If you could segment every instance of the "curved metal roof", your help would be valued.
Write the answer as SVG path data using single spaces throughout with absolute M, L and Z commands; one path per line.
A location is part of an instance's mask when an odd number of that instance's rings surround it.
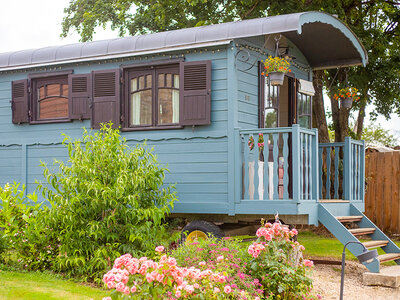
M 86 61 L 106 59 L 177 50 L 184 48 L 188 48 L 229 43 L 232 39 L 278 33 L 283 34 L 295 44 L 303 53 L 313 68 L 328 68 L 353 65 L 365 65 L 368 59 L 366 50 L 352 31 L 343 23 L 331 15 L 320 12 L 304 12 L 299 13 L 247 20 L 157 33 L 106 40 L 49 47 L 5 53 L 0 54 L 0 71 L 11 70 L 41 66 Z

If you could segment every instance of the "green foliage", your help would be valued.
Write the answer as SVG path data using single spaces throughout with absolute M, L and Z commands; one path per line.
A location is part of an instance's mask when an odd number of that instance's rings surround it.
M 68 148 L 69 162 L 55 161 L 59 168 L 59 173 L 53 173 L 43 162 L 44 176 L 49 185 L 39 184 L 39 188 L 50 204 L 41 221 L 49 228 L 48 235 L 59 242 L 59 253 L 54 259 L 53 269 L 72 276 L 98 280 L 114 259 L 127 252 L 137 255 L 146 255 L 167 236 L 166 227 L 163 221 L 176 199 L 171 186 L 163 187 L 164 176 L 167 169 L 160 167 L 151 151 L 139 145 L 129 149 L 125 140 L 120 137 L 119 131 L 111 128 L 111 124 L 106 124 L 97 132 L 93 133 L 85 130 L 81 140 L 73 140 L 66 135 L 63 144 Z
M 98 26 L 105 27 L 110 24 L 112 30 L 118 30 L 121 37 L 127 33 L 131 35 L 170 30 L 182 28 L 199 26 L 223 22 L 234 21 L 234 16 L 230 14 L 225 14 L 226 9 L 230 10 L 232 6 L 230 1 L 224 0 L 224 6 L 220 5 L 219 1 L 193 0 L 165 0 L 161 1 L 151 0 L 146 1 L 130 0 L 96 0 L 92 1 L 80 0 L 75 0 L 69 2 L 69 7 L 64 9 L 65 16 L 62 23 L 62 32 L 61 36 L 66 37 L 69 31 L 75 29 L 80 35 L 82 41 L 87 41 L 92 39 L 95 30 Z
M 394 147 L 398 145 L 399 143 L 398 139 L 393 135 L 391 134 L 389 130 L 382 128 L 380 124 L 374 125 L 372 124 L 364 128 L 362 135 L 362 139 L 366 141 L 366 146 L 381 146 Z
M 19 184 L 15 183 L 11 185 L 7 184 L 4 188 L 0 187 L 0 196 L 2 208 L 0 211 L 0 227 L 4 229 L 2 238 L 4 247 L 7 252 L 3 254 L 3 260 L 12 261 L 12 257 L 5 258 L 5 254 L 17 256 L 13 260 L 19 265 L 30 270 L 37 270 L 47 268 L 51 265 L 52 257 L 56 255 L 57 251 L 55 244 L 46 233 L 48 228 L 44 227 L 39 217 L 45 212 L 41 208 L 42 203 L 38 203 L 36 194 L 25 196 L 25 185 L 19 190 Z

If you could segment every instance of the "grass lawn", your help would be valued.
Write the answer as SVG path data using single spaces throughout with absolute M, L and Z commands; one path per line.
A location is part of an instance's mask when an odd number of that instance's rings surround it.
M 308 257 L 320 258 L 332 258 L 336 259 L 341 260 L 341 257 L 343 249 L 343 245 L 335 238 L 331 238 L 318 235 L 310 231 L 301 231 L 298 236 L 298 240 L 306 249 L 303 254 Z M 347 249 L 346 251 L 346 259 L 357 260 Z M 379 248 L 378 251 L 379 254 L 384 254 L 384 251 Z M 397 245 L 400 246 L 400 242 L 396 242 Z M 394 264 L 394 262 L 390 262 L 387 264 Z M 362 242 L 367 240 L 361 240 Z
M 0 271 L 0 300 L 7 299 L 36 299 L 40 300 L 51 299 L 103 299 L 101 298 L 108 295 L 107 291 L 86 286 L 74 282 L 61 279 L 55 275 L 39 273 L 40 272 L 19 273 L 21 272 Z

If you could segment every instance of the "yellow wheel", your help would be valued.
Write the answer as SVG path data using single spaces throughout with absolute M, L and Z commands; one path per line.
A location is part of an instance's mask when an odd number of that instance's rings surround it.
M 197 220 L 191 222 L 184 227 L 181 234 L 181 241 L 184 243 L 191 243 L 201 239 L 205 240 L 210 237 L 221 238 L 225 235 L 224 234 L 219 227 L 214 224 L 213 223 L 201 220 Z
M 186 238 L 186 243 L 189 243 L 194 242 L 200 239 L 202 239 L 204 240 L 208 238 L 207 234 L 204 232 L 199 230 L 195 230 L 195 231 L 190 232 Z

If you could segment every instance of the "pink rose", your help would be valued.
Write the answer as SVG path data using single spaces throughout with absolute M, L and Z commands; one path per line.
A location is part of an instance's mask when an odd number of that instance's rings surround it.
M 313 261 L 309 260 L 305 259 L 307 260 L 304 260 L 304 265 L 307 267 L 312 267 L 313 265 Z
M 152 283 L 150 282 L 154 281 L 155 278 L 154 277 L 151 273 L 147 273 L 149 274 L 146 274 L 146 278 L 149 283 Z
M 224 256 L 220 255 L 222 256 L 218 256 L 217 259 L 217 261 L 220 262 L 224 259 Z
M 164 251 L 166 249 L 162 246 L 157 246 L 155 249 L 155 251 L 160 253 Z
M 228 285 L 227 284 L 224 288 L 224 292 L 227 294 L 229 294 L 232 290 L 230 286 Z
M 125 285 L 121 282 L 119 282 L 116 286 L 116 290 L 120 292 L 123 292 L 125 288 Z

